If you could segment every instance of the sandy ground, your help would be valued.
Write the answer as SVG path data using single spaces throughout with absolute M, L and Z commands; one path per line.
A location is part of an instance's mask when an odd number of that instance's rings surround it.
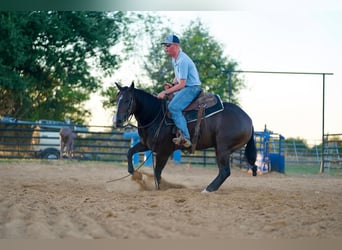
M 0 239 L 63 239 L 67 238 L 96 239 L 206 239 L 262 239 L 266 238 L 279 239 L 342 239 L 342 178 L 324 175 L 296 176 L 289 176 L 273 173 L 252 177 L 244 171 L 233 169 L 231 176 L 216 193 L 202 194 L 201 192 L 217 174 L 217 169 L 169 165 L 164 169 L 163 176 L 162 190 L 155 190 L 153 177 L 149 176 L 151 168 L 143 168 L 143 181 L 135 181 L 130 177 L 114 182 L 107 181 L 127 175 L 126 168 L 115 166 L 110 163 L 63 161 L 12 161 L 0 163 Z

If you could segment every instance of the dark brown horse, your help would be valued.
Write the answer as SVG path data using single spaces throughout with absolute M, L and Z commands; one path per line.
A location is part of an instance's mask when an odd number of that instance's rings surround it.
M 131 148 L 130 148 L 127 154 L 128 162 L 128 172 L 132 174 L 135 172 L 132 161 L 132 156 L 136 153 L 151 150 L 155 153 L 156 161 L 154 172 L 155 177 L 158 187 L 161 179 L 161 174 L 163 169 L 174 150 L 178 149 L 171 139 L 175 137 L 175 130 L 173 125 L 166 125 L 165 120 L 166 104 L 166 100 L 161 100 L 150 94 L 134 87 L 134 83 L 129 87 L 122 87 L 116 83 L 119 90 L 117 97 L 116 127 L 123 127 L 124 123 L 128 121 L 130 116 L 134 115 L 138 123 L 138 131 L 141 141 Z M 252 166 L 253 174 L 255 177 L 257 168 L 255 164 L 256 158 L 256 149 L 252 121 L 248 115 L 239 107 L 231 103 L 224 103 L 224 110 L 209 117 L 203 120 L 200 129 L 199 137 L 196 146 L 197 150 L 214 147 L 216 154 L 216 160 L 219 168 L 219 172 L 217 176 L 202 192 L 209 192 L 216 191 L 231 174 L 230 167 L 230 154 L 246 144 L 245 153 L 248 163 Z M 196 122 L 192 122 L 187 125 L 191 136 L 193 136 Z

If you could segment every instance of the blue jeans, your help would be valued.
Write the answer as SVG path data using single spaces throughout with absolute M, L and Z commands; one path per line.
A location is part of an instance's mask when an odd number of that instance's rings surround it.
M 200 86 L 188 86 L 190 87 L 185 87 L 177 92 L 174 93 L 174 96 L 168 106 L 168 108 L 171 114 L 173 120 L 178 129 L 181 130 L 181 131 L 185 138 L 190 139 L 190 135 L 187 127 L 187 123 L 185 118 L 182 112 L 199 94 L 201 90 Z

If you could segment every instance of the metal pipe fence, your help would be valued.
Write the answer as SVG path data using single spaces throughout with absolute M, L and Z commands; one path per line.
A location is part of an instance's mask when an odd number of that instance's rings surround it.
M 58 159 L 60 146 L 59 141 L 59 129 L 63 126 L 71 126 L 66 124 L 60 125 L 52 125 L 39 123 L 26 123 L 0 122 L 0 159 L 32 159 L 36 158 L 45 159 Z M 110 126 L 73 126 L 76 135 L 74 153 L 77 160 L 109 161 L 127 163 L 127 152 L 133 142 L 123 136 L 126 131 L 118 130 Z M 266 152 L 264 147 L 267 147 L 267 153 L 272 155 L 276 153 L 280 155 L 284 156 L 286 168 L 291 168 L 291 166 L 304 166 L 308 165 L 317 167 L 318 171 L 321 163 L 321 157 L 322 145 L 317 145 L 310 147 L 294 142 L 288 143 L 278 138 L 282 137 L 272 136 L 267 140 L 267 145 L 262 139 L 262 137 L 257 138 L 258 132 L 256 132 L 256 143 L 259 154 Z M 324 158 L 325 160 L 325 168 L 342 169 L 342 134 L 326 135 Z M 181 154 L 181 164 L 187 164 L 208 167 L 216 167 L 215 151 L 212 149 L 197 151 L 193 155 Z M 244 149 L 242 148 L 233 154 L 230 161 L 232 167 L 243 168 L 248 167 L 244 157 Z M 139 154 L 139 162 L 144 162 L 144 154 Z M 271 168 L 272 162 L 269 163 Z

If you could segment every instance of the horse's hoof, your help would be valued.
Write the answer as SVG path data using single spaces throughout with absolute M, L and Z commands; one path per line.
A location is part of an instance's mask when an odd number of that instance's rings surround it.
M 142 180 L 143 178 L 142 174 L 138 171 L 134 171 L 131 178 L 133 179 L 131 180 Z
M 204 189 L 204 191 L 203 189 L 201 193 L 210 193 L 207 189 Z

